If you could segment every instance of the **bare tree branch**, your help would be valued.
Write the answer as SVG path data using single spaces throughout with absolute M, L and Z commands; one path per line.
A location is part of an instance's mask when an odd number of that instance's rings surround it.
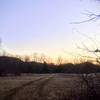
M 73 22 L 69 24 L 79 24 L 87 22 L 94 21 L 98 20 L 100 18 L 100 14 L 96 14 L 91 12 L 87 10 L 86 9 L 85 13 L 81 13 L 87 16 L 89 18 L 86 20 L 81 21 L 77 22 Z

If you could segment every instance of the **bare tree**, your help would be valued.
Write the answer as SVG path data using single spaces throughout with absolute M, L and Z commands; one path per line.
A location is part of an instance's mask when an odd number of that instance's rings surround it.
M 97 73 L 94 72 L 93 74 L 88 73 L 82 74 L 81 73 L 81 77 L 82 81 L 83 79 L 82 84 L 85 83 L 87 87 L 87 96 L 88 100 L 99 100 L 100 98 L 100 81 L 98 77 L 97 78 Z M 98 21 L 96 20 L 100 19 L 100 13 L 97 14 L 90 11 L 85 11 L 84 16 L 85 14 L 88 18 L 88 19 L 81 21 L 70 23 L 73 24 L 79 24 L 88 22 L 93 21 Z M 92 49 L 92 51 L 84 42 L 80 42 L 82 43 L 82 48 L 79 48 L 85 50 L 95 56 L 92 58 L 94 58 L 96 62 L 100 64 L 100 57 L 99 52 L 100 54 L 100 49 L 97 47 L 96 49 Z M 93 0 L 96 1 L 100 2 L 100 0 Z M 94 42 L 93 39 L 92 42 Z M 85 57 L 87 57 L 86 55 Z
M 87 19 L 82 21 L 73 22 L 70 24 L 79 24 L 88 22 L 92 21 L 96 21 L 96 20 L 100 19 L 100 13 L 98 13 L 98 14 L 88 10 L 85 10 L 85 12 L 81 14 L 87 15 L 85 16 L 89 17 Z M 100 3 L 100 0 L 90 0 L 92 1 L 96 1 Z
M 39 61 L 38 54 L 39 53 L 34 53 L 33 56 L 33 60 L 37 62 Z
M 79 24 L 88 22 L 93 21 L 98 21 L 96 20 L 100 19 L 100 14 L 96 14 L 87 10 L 86 9 L 85 13 L 82 13 L 88 17 L 86 20 L 74 22 L 71 22 L 71 24 Z
M 59 65 L 63 63 L 63 59 L 60 55 L 57 59 L 57 64 Z
M 30 57 L 29 56 L 25 56 L 24 59 L 25 62 L 29 62 L 30 61 Z
M 46 62 L 47 62 L 47 58 L 45 54 L 43 52 L 40 56 L 39 61 L 43 63 Z

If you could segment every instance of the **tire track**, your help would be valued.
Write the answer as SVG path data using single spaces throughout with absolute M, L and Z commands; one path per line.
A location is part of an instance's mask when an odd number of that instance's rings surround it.
M 36 88 L 35 95 L 38 95 L 35 97 L 38 97 L 34 99 L 41 100 L 46 100 L 46 92 L 43 92 L 44 87 L 49 83 L 49 81 L 53 79 L 55 77 L 53 76 L 51 77 L 50 77 L 46 79 L 38 85 L 38 88 Z M 39 99 L 39 97 L 40 97 L 40 98 Z
M 44 78 L 43 79 L 36 82 L 35 83 L 30 85 L 26 87 L 21 91 L 19 91 L 19 93 L 13 98 L 19 97 L 15 100 L 48 100 L 46 98 L 46 94 L 49 94 L 45 91 L 44 90 L 45 86 L 49 83 L 50 80 L 54 78 L 54 75 L 49 75 L 51 76 L 48 76 Z
M 6 94 L 6 95 L 3 100 L 13 100 L 13 97 L 16 96 L 17 93 L 21 91 L 26 87 L 30 86 L 31 85 L 37 84 L 37 86 L 36 86 L 34 94 L 38 96 L 36 97 L 41 97 L 42 95 L 42 98 L 44 94 L 41 92 L 46 84 L 54 77 L 52 76 L 46 76 L 48 77 L 43 77 L 29 82 L 20 86 L 5 92 L 4 94 Z M 27 89 L 26 90 L 27 92 Z
M 37 81 L 39 81 L 45 78 L 44 77 L 34 80 L 31 81 L 20 86 L 12 89 L 4 92 L 0 94 L 1 95 L 3 96 L 6 95 L 3 100 L 13 100 L 12 97 L 14 95 L 16 95 L 16 93 L 25 87 L 32 84 Z

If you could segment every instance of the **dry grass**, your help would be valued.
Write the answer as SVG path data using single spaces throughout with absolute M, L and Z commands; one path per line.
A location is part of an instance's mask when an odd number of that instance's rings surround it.
M 5 77 L 0 77 L 0 93 L 4 92 L 9 90 L 20 86 L 32 80 L 34 80 L 40 77 L 40 76 L 33 75 L 31 76 L 19 76 Z
M 0 77 L 0 91 L 1 95 L 4 91 L 5 94 L 0 96 L 1 97 L 0 100 L 87 100 L 87 87 L 85 83 L 83 82 L 81 76 L 77 74 L 40 74 L 36 74 L 28 76 L 10 77 Z M 7 90 L 10 93 L 6 93 Z M 100 75 L 98 74 L 97 76 L 99 77 Z M 15 87 L 21 87 L 19 88 L 15 89 L 17 88 Z M 25 84 L 27 85 L 22 85 Z

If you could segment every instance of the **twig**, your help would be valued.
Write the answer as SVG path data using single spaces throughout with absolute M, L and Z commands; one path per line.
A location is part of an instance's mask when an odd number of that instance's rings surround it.
M 98 20 L 100 18 L 100 14 L 96 14 L 91 12 L 87 10 L 86 11 L 85 13 L 81 13 L 87 16 L 88 17 L 90 17 L 86 20 L 85 20 L 77 22 L 72 22 L 69 24 L 79 24 L 87 22 L 94 21 Z

